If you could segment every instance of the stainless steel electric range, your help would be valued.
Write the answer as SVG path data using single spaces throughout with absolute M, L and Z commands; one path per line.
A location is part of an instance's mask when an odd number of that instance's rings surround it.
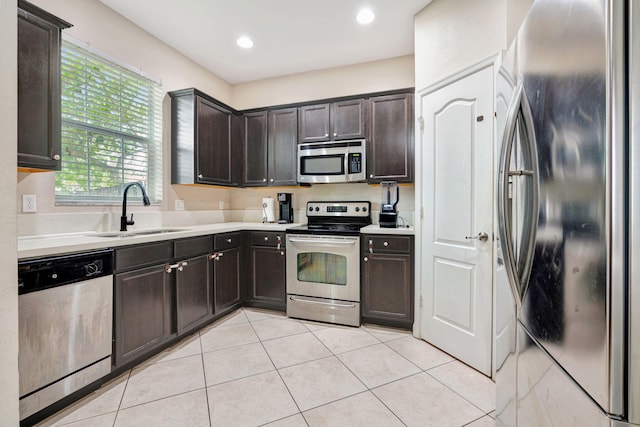
M 365 226 L 371 224 L 370 205 L 369 201 L 347 202 L 337 202 L 316 201 L 307 203 L 306 213 L 308 225 L 287 229 L 287 315 L 292 317 L 355 326 L 360 325 L 360 264 L 359 260 L 360 244 L 360 229 Z

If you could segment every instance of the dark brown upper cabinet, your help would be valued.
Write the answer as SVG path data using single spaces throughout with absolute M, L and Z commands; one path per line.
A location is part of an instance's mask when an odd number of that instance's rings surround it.
M 27 2 L 19 0 L 17 12 L 18 65 L 18 166 L 21 171 L 60 170 L 61 166 L 61 82 L 60 63 L 61 31 L 72 25 Z
M 329 103 L 300 106 L 299 142 L 316 142 L 362 138 L 366 138 L 366 104 L 364 99 L 352 99 Z
M 296 168 L 298 117 L 298 108 L 285 108 L 244 114 L 244 177 L 243 182 L 245 186 L 284 186 L 297 185 L 297 172 Z
M 413 182 L 414 158 L 413 105 L 413 93 L 401 93 L 370 98 L 370 123 L 369 138 L 367 149 L 368 183 L 374 183 L 386 180 L 393 180 L 399 182 Z
M 213 184 L 227 186 L 238 186 L 240 181 L 240 156 L 241 152 L 240 133 L 240 118 L 232 109 L 201 92 L 195 89 L 187 89 L 169 93 L 172 107 L 171 184 Z

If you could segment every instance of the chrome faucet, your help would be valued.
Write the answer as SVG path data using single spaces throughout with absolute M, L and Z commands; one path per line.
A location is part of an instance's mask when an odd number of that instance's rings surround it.
M 127 231 L 127 225 L 134 225 L 133 212 L 131 215 L 131 219 L 128 221 L 126 211 L 127 199 L 127 193 L 130 187 L 134 186 L 138 186 L 142 193 L 142 201 L 145 206 L 149 206 L 150 202 L 148 197 L 144 188 L 140 182 L 132 182 L 124 188 L 122 208 L 120 231 Z

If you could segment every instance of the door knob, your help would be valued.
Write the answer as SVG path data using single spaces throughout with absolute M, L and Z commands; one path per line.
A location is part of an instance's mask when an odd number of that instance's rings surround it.
M 488 240 L 488 235 L 486 232 L 482 232 L 475 236 L 465 236 L 465 239 L 471 240 L 472 239 L 477 239 L 484 242 Z

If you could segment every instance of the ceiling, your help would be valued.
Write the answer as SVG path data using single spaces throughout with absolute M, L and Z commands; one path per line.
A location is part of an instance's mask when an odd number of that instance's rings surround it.
M 231 84 L 244 82 L 413 54 L 414 50 L 414 16 L 432 0 L 172 0 L 99 0 L 107 6 Z M 364 26 L 357 23 L 355 17 L 360 8 L 368 6 L 377 16 L 371 24 Z M 243 34 L 253 39 L 255 47 L 243 50 L 235 42 Z

